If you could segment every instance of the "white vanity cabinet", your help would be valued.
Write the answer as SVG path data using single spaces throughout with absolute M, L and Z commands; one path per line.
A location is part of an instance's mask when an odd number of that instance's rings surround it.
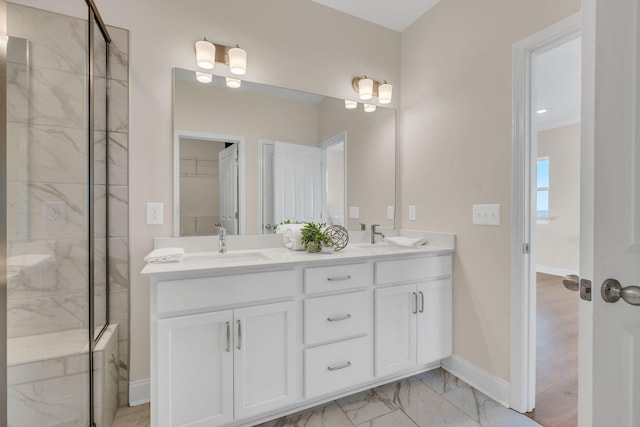
M 158 305 L 169 304 L 166 299 L 175 292 L 182 292 L 183 299 L 190 299 L 185 293 L 206 285 L 211 290 L 221 292 L 217 301 L 224 301 L 225 306 L 244 305 L 241 307 L 215 311 L 218 306 L 215 299 L 206 299 L 196 303 L 200 311 L 203 305 L 212 311 L 194 314 L 180 314 L 158 319 L 156 325 L 155 359 L 157 407 L 157 416 L 154 426 L 220 426 L 286 406 L 297 400 L 298 367 L 296 358 L 297 340 L 297 313 L 295 301 L 289 301 L 243 306 L 251 303 L 252 296 L 243 291 L 251 290 L 256 283 L 269 287 L 272 279 L 275 294 L 279 296 L 294 296 L 296 286 L 295 275 L 292 271 L 221 277 L 178 280 L 158 283 L 156 294 Z M 235 298 L 224 298 L 225 289 L 214 289 L 229 283 L 237 285 Z M 175 302 L 176 307 L 183 303 Z
M 175 426 L 224 427 L 253 425 L 440 366 L 440 360 L 451 355 L 451 251 L 444 249 L 402 249 L 377 246 L 358 248 L 332 256 L 292 253 L 285 249 L 268 251 L 270 261 L 223 268 L 189 269 L 186 263 L 182 266 L 147 266 L 145 272 L 151 276 L 151 426 L 156 427 Z
M 382 377 L 440 360 L 451 355 L 452 312 L 451 307 L 451 256 L 439 256 L 426 258 L 416 258 L 375 262 L 376 286 L 387 286 L 375 289 L 375 373 L 377 377 Z

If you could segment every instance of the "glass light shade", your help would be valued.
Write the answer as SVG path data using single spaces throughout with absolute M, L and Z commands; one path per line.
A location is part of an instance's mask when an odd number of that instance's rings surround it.
M 378 90 L 378 99 L 380 104 L 387 104 L 391 102 L 392 94 L 392 85 L 390 84 L 385 82 L 385 83 L 379 85 Z
M 197 41 L 195 45 L 197 65 L 201 68 L 206 69 L 213 69 L 215 65 L 215 51 L 216 49 L 214 44 L 210 42 L 205 40 Z
M 376 106 L 372 104 L 364 104 L 364 111 L 367 112 L 372 112 L 376 111 Z
M 247 55 L 246 51 L 238 47 L 233 48 L 229 49 L 228 54 L 229 64 L 231 73 L 238 75 L 244 75 L 246 72 Z
M 359 80 L 358 86 L 359 98 L 362 100 L 368 100 L 372 98 L 373 94 L 373 80 L 368 78 L 363 78 Z
M 358 103 L 355 101 L 349 100 L 345 100 L 345 108 L 348 109 L 353 109 L 357 108 Z
M 237 88 L 241 87 L 241 81 L 242 80 L 233 78 L 227 77 L 225 78 L 226 84 L 227 86 L 231 88 Z
M 196 78 L 199 82 L 204 83 L 211 83 L 212 81 L 212 74 L 200 72 L 196 72 Z

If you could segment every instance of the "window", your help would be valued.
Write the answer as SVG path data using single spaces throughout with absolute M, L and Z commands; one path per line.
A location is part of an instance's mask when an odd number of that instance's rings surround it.
M 549 217 L 549 157 L 542 157 L 537 159 L 537 193 L 536 214 L 537 218 L 541 218 L 548 219 Z

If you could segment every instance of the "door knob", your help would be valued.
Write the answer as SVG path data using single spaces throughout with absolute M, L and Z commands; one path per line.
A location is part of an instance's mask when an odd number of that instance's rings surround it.
M 563 279 L 563 283 L 565 287 L 569 290 L 574 291 L 578 291 L 580 286 L 579 281 L 579 277 L 576 275 L 565 275 Z
M 621 298 L 631 305 L 640 306 L 640 286 L 629 286 L 623 287 L 618 280 L 610 278 L 604 281 L 601 288 L 601 293 L 602 297 L 606 302 L 613 303 L 617 302 Z
M 563 277 L 563 282 L 564 286 L 569 290 L 574 291 L 580 291 L 580 299 L 587 301 L 591 301 L 591 281 L 586 279 L 581 279 L 576 275 L 568 275 Z

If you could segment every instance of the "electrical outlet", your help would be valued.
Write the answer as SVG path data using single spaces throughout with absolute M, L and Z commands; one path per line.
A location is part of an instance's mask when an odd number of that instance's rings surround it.
M 163 224 L 163 203 L 147 202 L 147 224 Z
M 408 210 L 409 220 L 414 221 L 416 220 L 416 206 L 414 205 L 410 205 Z
M 497 226 L 501 224 L 500 205 L 498 204 L 477 204 L 472 206 L 472 223 L 478 225 L 492 225 Z
M 62 202 L 45 202 L 43 206 L 43 215 L 47 223 L 53 225 L 64 225 L 66 222 L 66 203 Z

